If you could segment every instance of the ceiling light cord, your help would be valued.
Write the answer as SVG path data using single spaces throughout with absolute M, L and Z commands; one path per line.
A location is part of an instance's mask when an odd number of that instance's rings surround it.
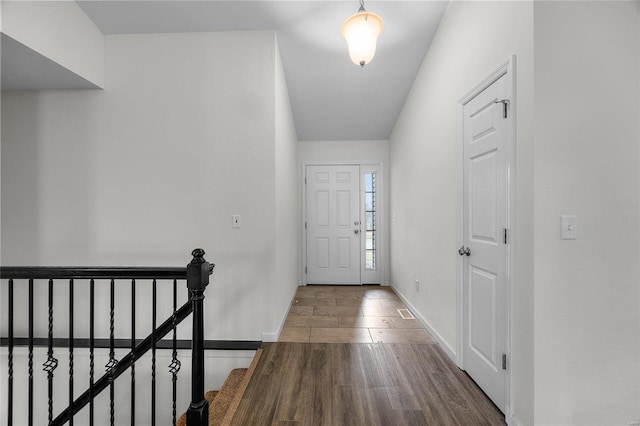
M 366 12 L 365 8 L 364 7 L 364 0 L 360 0 L 360 8 L 358 9 L 358 13 Z

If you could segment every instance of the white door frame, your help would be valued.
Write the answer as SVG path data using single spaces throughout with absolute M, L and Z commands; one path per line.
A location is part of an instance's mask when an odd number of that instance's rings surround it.
M 515 271 L 515 243 L 516 239 L 515 230 L 515 183 L 516 103 L 516 80 L 515 76 L 516 56 L 513 55 L 463 97 L 459 101 L 459 124 L 458 137 L 459 149 L 458 174 L 458 239 L 455 248 L 460 247 L 464 239 L 463 233 L 464 227 L 463 200 L 464 136 L 464 105 L 504 75 L 507 79 L 509 123 L 507 125 L 506 171 L 507 177 L 507 226 L 508 232 L 506 286 L 506 331 L 507 371 L 508 379 L 505 386 L 505 419 L 509 419 L 512 415 L 513 397 L 511 390 L 513 386 L 513 348 L 512 343 L 514 339 L 513 331 L 511 326 L 515 315 L 514 309 L 515 303 L 515 287 L 514 283 Z M 459 255 L 457 271 L 457 364 L 459 368 L 464 369 L 463 341 L 464 331 L 464 310 L 463 299 L 464 259 Z
M 380 226 L 376 229 L 377 233 L 376 240 L 379 263 L 380 284 L 384 285 L 384 265 L 386 264 L 385 251 L 385 232 L 386 228 L 385 221 L 385 192 L 383 163 L 374 161 L 303 161 L 301 164 L 301 201 L 302 199 L 300 225 L 301 233 L 302 262 L 301 267 L 302 280 L 299 284 L 307 286 L 307 276 L 305 269 L 307 262 L 307 239 L 305 227 L 304 225 L 307 217 L 306 200 L 306 189 L 305 182 L 307 166 L 319 166 L 354 165 L 360 166 L 360 178 L 362 175 L 363 171 L 373 167 L 377 169 L 380 176 L 378 189 L 376 195 L 377 203 L 379 207 L 376 211 L 377 222 Z M 362 207 L 363 192 L 362 189 L 362 178 L 361 180 L 359 197 L 361 201 L 360 221 L 364 222 L 364 213 Z M 361 270 L 364 261 L 363 250 L 364 245 L 361 248 Z M 364 232 L 359 233 L 364 237 Z

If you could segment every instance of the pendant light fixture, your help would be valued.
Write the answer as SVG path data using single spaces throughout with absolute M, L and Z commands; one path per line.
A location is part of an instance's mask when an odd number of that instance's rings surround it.
M 350 59 L 357 65 L 363 67 L 371 61 L 375 54 L 377 39 L 383 29 L 383 24 L 382 20 L 378 15 L 366 11 L 364 7 L 364 0 L 360 0 L 360 7 L 357 13 L 346 19 L 342 25 L 341 33 L 347 42 Z

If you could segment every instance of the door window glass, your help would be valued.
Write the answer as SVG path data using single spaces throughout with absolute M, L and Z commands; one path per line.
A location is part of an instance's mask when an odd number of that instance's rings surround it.
M 365 173 L 365 258 L 365 269 L 370 270 L 376 270 L 376 185 L 376 173 Z

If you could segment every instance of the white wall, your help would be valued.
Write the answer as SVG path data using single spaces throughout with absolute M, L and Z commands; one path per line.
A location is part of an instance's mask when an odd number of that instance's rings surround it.
M 535 422 L 546 425 L 626 425 L 640 420 L 640 278 L 638 269 L 640 225 L 639 100 L 639 80 L 638 5 L 634 2 L 535 2 L 535 88 L 536 131 L 535 155 Z M 576 214 L 578 219 L 578 239 L 574 241 L 559 240 L 560 214 Z
M 533 11 L 531 2 L 450 2 L 390 138 L 391 174 L 391 283 L 409 301 L 451 354 L 455 354 L 457 334 L 456 299 L 456 277 L 459 240 L 458 220 L 461 207 L 458 202 L 459 131 L 458 100 L 466 94 L 512 55 L 516 55 L 517 106 L 516 177 L 517 195 L 516 228 L 513 234 L 517 256 L 515 276 L 515 320 L 513 324 L 515 338 L 511 364 L 515 398 L 511 406 L 514 417 L 525 424 L 533 424 L 533 374 L 531 370 L 533 349 L 532 260 L 532 156 L 533 58 L 532 53 Z M 415 288 L 415 278 L 421 282 L 419 293 Z
M 318 162 L 322 161 L 357 162 L 374 162 L 387 163 L 389 156 L 389 140 L 350 140 L 348 141 L 300 141 L 298 145 L 298 158 L 300 162 Z
M 65 91 L 8 92 L 3 95 L 2 162 L 2 255 L 2 264 L 79 265 L 186 265 L 193 247 L 204 247 L 207 259 L 218 265 L 206 294 L 207 338 L 261 340 L 263 333 L 275 333 L 280 319 L 263 305 L 266 300 L 275 300 L 270 292 L 296 283 L 276 281 L 276 239 L 275 36 L 273 32 L 237 32 L 120 36 L 108 36 L 106 71 L 108 89 L 103 92 Z M 288 164 L 295 155 L 290 135 L 283 135 L 279 150 Z M 231 217 L 236 213 L 242 216 L 242 228 L 232 230 Z M 279 240 L 281 246 L 294 238 L 289 235 Z M 292 190 L 283 185 L 278 191 L 288 195 Z M 280 272 L 294 276 L 297 269 Z
M 2 32 L 17 41 L 38 53 L 87 80 L 99 87 L 104 87 L 104 37 L 101 32 L 74 1 L 3 1 Z
M 279 52 L 276 49 L 275 64 L 275 175 L 276 183 L 275 199 L 276 219 L 275 227 L 276 243 L 275 276 L 274 283 L 279 283 L 274 289 L 280 289 L 281 293 L 272 295 L 273 301 L 270 312 L 273 316 L 272 322 L 278 325 L 272 336 L 275 340 L 280 331 L 288 312 L 289 304 L 293 297 L 297 288 L 300 265 L 300 233 L 298 213 L 298 176 L 297 153 L 297 136 L 283 68 Z M 267 336 L 263 336 L 263 340 L 267 340 Z
M 298 146 L 298 159 L 299 163 L 298 178 L 299 210 L 298 219 L 298 225 L 302 230 L 302 193 L 303 189 L 302 182 L 303 177 L 301 165 L 306 162 L 330 162 L 378 163 L 382 164 L 383 178 L 383 184 L 384 234 L 385 250 L 383 250 L 384 274 L 382 278 L 385 285 L 389 283 L 390 270 L 389 255 L 389 202 L 390 175 L 389 168 L 389 140 L 361 140 L 359 141 L 299 141 Z M 299 273 L 299 281 L 303 282 L 302 268 Z
M 1 189 L 2 173 L 2 165 L 1 167 L 2 161 L 1 162 L 2 155 L 2 141 L 1 137 L 2 131 L 2 93 L 0 90 L 0 187 Z M 3 2 L 0 1 L 0 33 L 2 30 L 2 11 L 3 5 L 2 7 Z M 2 201 L 0 195 L 0 225 L 2 221 Z M 0 41 L 0 59 L 2 56 L 2 44 Z M 2 68 L 0 65 L 0 83 L 2 76 Z M 0 246 L 0 261 L 2 258 L 2 254 L 1 243 Z M 1 225 L 0 226 L 0 241 L 2 232 Z
M 637 2 L 539 2 L 533 3 L 483 2 L 452 2 L 447 11 L 391 138 L 392 204 L 392 283 L 418 310 L 446 344 L 455 349 L 455 280 L 457 221 L 457 100 L 512 53 L 517 55 L 516 228 L 515 301 L 512 406 L 514 423 L 551 425 L 590 424 L 624 425 L 640 419 L 640 301 L 638 268 L 640 227 L 639 118 L 639 23 Z M 559 241 L 559 215 L 577 214 L 579 225 L 578 241 Z M 429 286 L 417 294 L 411 285 L 414 275 Z
M 274 32 L 233 32 L 108 36 L 106 43 L 106 91 L 14 91 L 2 93 L 2 265 L 186 265 L 193 247 L 203 247 L 216 267 L 205 298 L 205 339 L 259 340 L 276 337 L 297 283 L 298 222 L 296 137 Z M 230 368 L 249 365 L 251 354 L 242 352 L 207 353 L 207 389 L 219 388 Z M 150 282 L 137 283 L 136 337 L 143 337 L 150 332 Z M 119 337 L 129 337 L 131 310 L 128 285 L 116 286 L 116 332 Z M 97 283 L 97 337 L 108 337 L 108 285 Z M 67 285 L 56 283 L 54 330 L 56 337 L 66 337 L 65 313 Z M 184 412 L 188 403 L 189 355 L 183 354 L 178 410 Z M 171 287 L 167 282 L 159 282 L 159 321 L 170 313 Z M 87 288 L 77 283 L 75 317 L 87 318 Z M 46 289 L 36 290 L 36 317 L 46 325 Z M 16 335 L 26 335 L 26 309 L 16 310 Z M 16 306 L 26 306 L 26 285 L 16 286 Z M 86 321 L 76 323 L 75 336 L 85 337 L 88 333 Z M 179 338 L 190 338 L 190 321 L 179 327 Z M 148 418 L 144 396 L 140 397 L 139 421 Z M 241 214 L 241 229 L 231 228 L 233 214 Z M 144 366 L 138 369 L 139 382 L 145 391 Z M 179 289 L 180 306 L 187 298 L 183 282 Z M 3 309 L 0 323 L 6 336 L 6 313 Z M 24 357 L 16 357 L 16 368 L 26 365 Z M 6 285 L 2 285 L 0 299 L 6 300 Z M 37 327 L 38 336 L 46 335 L 46 327 Z M 78 353 L 78 365 L 85 361 Z

